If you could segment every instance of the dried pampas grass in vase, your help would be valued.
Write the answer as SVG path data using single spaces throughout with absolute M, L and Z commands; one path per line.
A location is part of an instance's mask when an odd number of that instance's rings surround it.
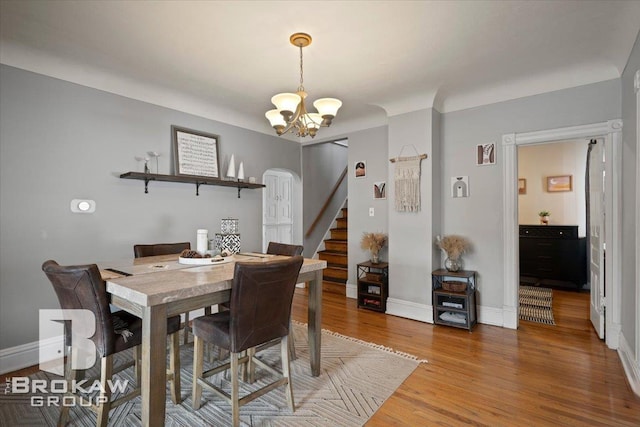
M 371 263 L 376 264 L 379 262 L 379 251 L 386 245 L 387 241 L 387 235 L 383 233 L 378 233 L 364 232 L 361 241 L 361 249 L 368 250 L 371 254 Z
M 471 246 L 470 242 L 465 237 L 456 235 L 447 235 L 436 241 L 439 247 L 439 248 L 446 252 L 447 258 L 445 261 L 445 268 L 449 271 L 454 272 L 462 269 L 461 255 L 470 250 Z

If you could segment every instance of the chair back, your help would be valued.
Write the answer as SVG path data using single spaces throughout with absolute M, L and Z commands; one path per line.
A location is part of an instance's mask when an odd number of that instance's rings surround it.
M 267 254 L 271 254 L 289 256 L 293 256 L 302 255 L 303 250 L 303 246 L 299 245 L 295 245 L 279 243 L 275 242 L 269 242 L 267 250 Z
M 298 275 L 303 262 L 303 256 L 294 256 L 287 259 L 270 261 L 262 263 L 250 262 L 236 262 L 230 301 L 230 322 L 229 326 L 230 344 L 230 352 L 240 352 L 272 340 L 288 335 L 292 300 Z
M 135 258 L 163 255 L 174 254 L 182 253 L 181 252 L 186 249 L 191 249 L 190 242 L 183 242 L 179 243 L 171 243 L 149 244 L 138 244 L 134 245 L 134 254 Z
M 95 344 L 97 351 L 101 357 L 113 354 L 115 347 L 115 336 L 113 328 L 113 322 L 106 290 L 106 285 L 96 264 L 69 266 L 60 266 L 56 261 L 48 260 L 42 264 L 42 269 L 52 284 L 62 309 L 85 309 L 90 311 L 95 315 L 96 327 L 95 333 L 91 339 Z M 65 322 L 65 331 L 66 341 L 69 342 L 70 332 L 67 328 L 69 322 Z

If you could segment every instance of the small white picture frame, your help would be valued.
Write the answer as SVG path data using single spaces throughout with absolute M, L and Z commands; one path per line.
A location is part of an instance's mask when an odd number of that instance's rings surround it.
M 469 181 L 468 176 L 459 176 L 455 177 L 451 177 L 451 194 L 452 198 L 464 198 L 469 197 L 470 193 L 469 188 Z
M 355 178 L 362 178 L 366 177 L 366 161 L 362 160 L 360 161 L 356 161 L 354 164 L 354 174 Z

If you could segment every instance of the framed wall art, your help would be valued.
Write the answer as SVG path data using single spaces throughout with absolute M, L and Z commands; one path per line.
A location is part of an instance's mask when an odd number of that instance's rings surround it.
M 526 194 L 526 179 L 522 178 L 519 178 L 518 181 L 518 194 L 522 195 L 525 194 Z
M 458 176 L 451 178 L 451 196 L 454 198 L 465 198 L 469 197 L 469 176 Z
M 366 162 L 364 161 L 356 161 L 355 164 L 355 177 L 358 178 L 362 178 L 366 176 Z
M 376 199 L 386 199 L 386 182 L 374 182 L 373 185 L 373 198 Z
M 496 163 L 495 145 L 494 141 L 490 143 L 482 144 L 477 145 L 476 150 L 476 164 L 481 166 L 486 165 L 492 165 Z
M 220 178 L 219 169 L 219 136 L 176 126 L 171 126 L 172 132 L 172 143 L 173 147 L 175 175 L 180 176 L 203 176 L 216 178 Z
M 565 192 L 572 191 L 572 175 L 562 175 L 558 176 L 551 176 L 547 177 L 547 192 Z

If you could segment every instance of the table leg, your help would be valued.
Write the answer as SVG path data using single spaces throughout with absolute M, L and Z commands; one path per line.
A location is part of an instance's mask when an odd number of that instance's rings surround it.
M 308 303 L 308 332 L 311 372 L 313 376 L 319 376 L 321 367 L 321 332 L 322 326 L 321 322 L 322 296 L 322 284 L 323 270 L 317 270 L 314 275 L 314 279 L 309 282 Z
M 162 305 L 144 307 L 142 322 L 142 373 L 141 378 L 142 420 L 143 426 L 152 427 L 165 425 L 166 377 L 166 317 L 166 306 Z

